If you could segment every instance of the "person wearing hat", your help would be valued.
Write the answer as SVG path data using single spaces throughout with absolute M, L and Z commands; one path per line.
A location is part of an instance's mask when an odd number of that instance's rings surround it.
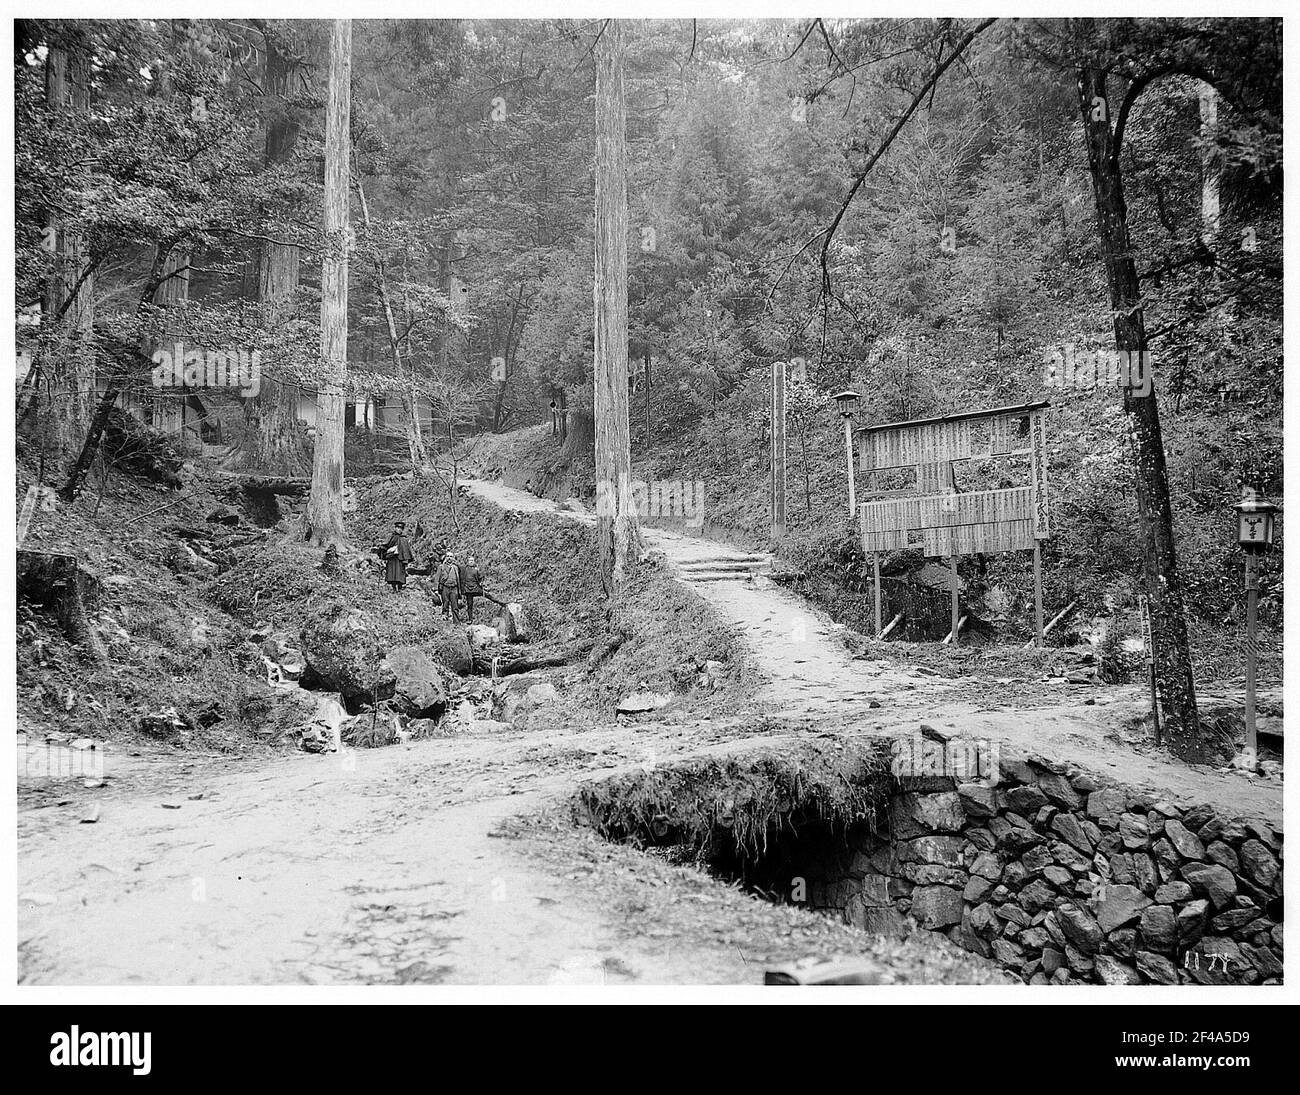
M 414 553 L 405 534 L 405 522 L 397 521 L 393 533 L 383 548 L 383 557 L 385 561 L 385 578 L 393 592 L 399 592 L 404 588 L 407 577 L 407 565 L 414 560 Z

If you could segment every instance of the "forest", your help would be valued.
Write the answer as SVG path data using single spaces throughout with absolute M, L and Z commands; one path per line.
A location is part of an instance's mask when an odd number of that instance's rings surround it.
M 1187 627 L 1212 649 L 1240 623 L 1240 567 L 1226 512 L 1244 484 L 1281 494 L 1281 161 L 1279 24 L 1262 20 L 835 20 L 635 21 L 619 34 L 626 195 L 626 396 L 631 460 L 656 472 L 710 483 L 712 525 L 752 536 L 765 506 L 768 367 L 776 359 L 801 363 L 788 397 L 792 441 L 790 555 L 856 577 L 866 566 L 841 520 L 832 392 L 857 388 L 863 425 L 1051 398 L 1054 536 L 1047 577 L 1051 603 L 1115 608 L 1116 577 L 1151 584 L 1164 700 L 1176 722 L 1189 694 Z M 15 41 L 19 460 L 70 501 L 105 458 L 99 441 L 127 408 L 180 443 L 221 444 L 222 466 L 288 476 L 308 474 L 325 418 L 342 417 L 349 468 L 427 466 L 446 481 L 467 438 L 553 422 L 562 441 L 552 468 L 590 467 L 596 423 L 594 70 L 605 22 L 372 21 L 355 24 L 343 63 L 348 97 L 344 194 L 327 201 L 332 28 L 326 23 L 257 20 L 69 21 L 20 20 Z M 1095 355 L 1118 348 L 1148 353 L 1158 398 L 1132 399 L 1096 377 Z M 1264 560 L 1263 619 L 1280 620 L 1282 572 Z M 331 353 L 322 348 L 322 297 L 341 307 Z M 159 351 L 177 359 L 172 388 L 159 388 Z

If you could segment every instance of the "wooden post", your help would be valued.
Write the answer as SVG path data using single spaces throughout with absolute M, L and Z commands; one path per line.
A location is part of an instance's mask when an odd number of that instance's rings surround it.
M 959 630 L 960 624 L 957 557 L 954 553 L 950 558 L 951 596 L 951 619 L 952 623 L 951 632 L 954 646 L 959 643 Z
M 1035 633 L 1037 646 L 1042 647 L 1044 643 L 1043 606 L 1041 565 L 1041 544 L 1036 540 L 1033 550 L 1033 562 L 1035 613 Z
M 772 534 L 774 538 L 784 534 L 786 522 L 786 470 L 785 397 L 786 363 L 782 361 L 773 363 L 772 370 L 771 435 L 772 450 L 771 459 L 771 518 Z
M 1245 580 L 1247 599 L 1247 634 L 1245 696 L 1246 709 L 1245 716 L 1246 725 L 1245 754 L 1252 770 L 1257 768 L 1256 700 L 1257 644 L 1258 554 L 1247 553 L 1245 565 Z
M 844 420 L 848 481 L 848 502 L 850 519 L 856 516 L 855 475 L 852 436 L 852 416 L 845 415 Z
M 873 568 L 874 614 L 875 633 L 879 636 L 882 632 L 882 599 L 880 557 L 879 552 L 872 552 Z

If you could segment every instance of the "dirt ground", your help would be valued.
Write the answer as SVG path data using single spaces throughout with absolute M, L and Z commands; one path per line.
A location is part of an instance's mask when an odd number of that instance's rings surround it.
M 773 717 L 686 720 L 669 715 L 649 724 L 569 728 L 551 733 L 466 734 L 377 750 L 256 760 L 176 752 L 109 753 L 103 787 L 86 787 L 80 777 L 51 781 L 19 763 L 18 978 L 28 984 L 347 984 L 351 983 L 616 984 L 758 984 L 769 966 L 807 956 L 862 955 L 885 983 L 964 983 L 1006 980 L 992 965 L 924 931 L 901 943 L 876 939 L 798 908 L 765 904 L 716 879 L 629 848 L 612 846 L 565 822 L 564 804 L 580 781 L 700 752 L 734 753 L 812 734 L 894 734 L 924 722 L 950 733 L 997 739 L 1005 751 L 1039 754 L 1181 800 L 1211 803 L 1250 817 L 1281 818 L 1281 782 L 1176 765 L 1134 747 L 1115 728 L 1141 705 L 1139 689 L 1042 685 L 1061 700 L 1026 713 L 998 706 L 996 681 L 942 677 L 891 658 L 885 646 L 856 657 L 834 624 L 785 590 L 763 580 L 693 585 L 737 628 L 767 681 L 753 702 Z M 696 537 L 650 528 L 646 543 L 676 566 L 731 550 Z M 473 482 L 472 491 L 510 509 L 558 511 L 554 504 L 495 483 Z

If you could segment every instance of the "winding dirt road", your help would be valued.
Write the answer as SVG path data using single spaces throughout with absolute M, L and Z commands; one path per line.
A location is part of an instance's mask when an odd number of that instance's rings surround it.
M 260 760 L 178 754 L 109 754 L 103 788 L 18 776 L 18 965 L 20 982 L 31 984 L 760 983 L 762 959 L 843 952 L 880 955 L 883 943 L 803 910 L 768 906 L 706 876 L 663 871 L 630 849 L 577 847 L 590 861 L 580 869 L 558 871 L 498 831 L 507 820 L 563 800 L 580 778 L 596 778 L 630 765 L 692 753 L 742 750 L 754 743 L 744 726 L 660 724 L 545 735 L 517 732 L 428 740 L 389 749 Z M 1098 706 L 992 713 L 959 696 L 958 684 L 883 659 L 854 658 L 829 620 L 800 599 L 763 580 L 692 584 L 739 629 L 767 680 L 761 698 L 782 712 L 865 733 L 892 733 L 923 718 L 962 734 L 996 738 L 1010 748 L 1068 760 L 1135 784 L 1269 818 L 1280 816 L 1280 789 L 1145 758 L 1106 735 L 1132 694 L 1110 689 Z M 974 956 L 948 957 L 947 940 L 934 941 L 884 958 L 887 979 L 969 981 L 998 976 Z M 724 545 L 670 531 L 647 529 L 647 542 L 677 568 L 732 552 Z M 497 483 L 471 482 L 471 491 L 506 508 L 593 520 Z M 699 909 L 700 932 L 669 928 L 673 906 Z M 616 889 L 592 883 L 598 867 L 616 880 Z M 97 806 L 97 821 L 80 819 Z

